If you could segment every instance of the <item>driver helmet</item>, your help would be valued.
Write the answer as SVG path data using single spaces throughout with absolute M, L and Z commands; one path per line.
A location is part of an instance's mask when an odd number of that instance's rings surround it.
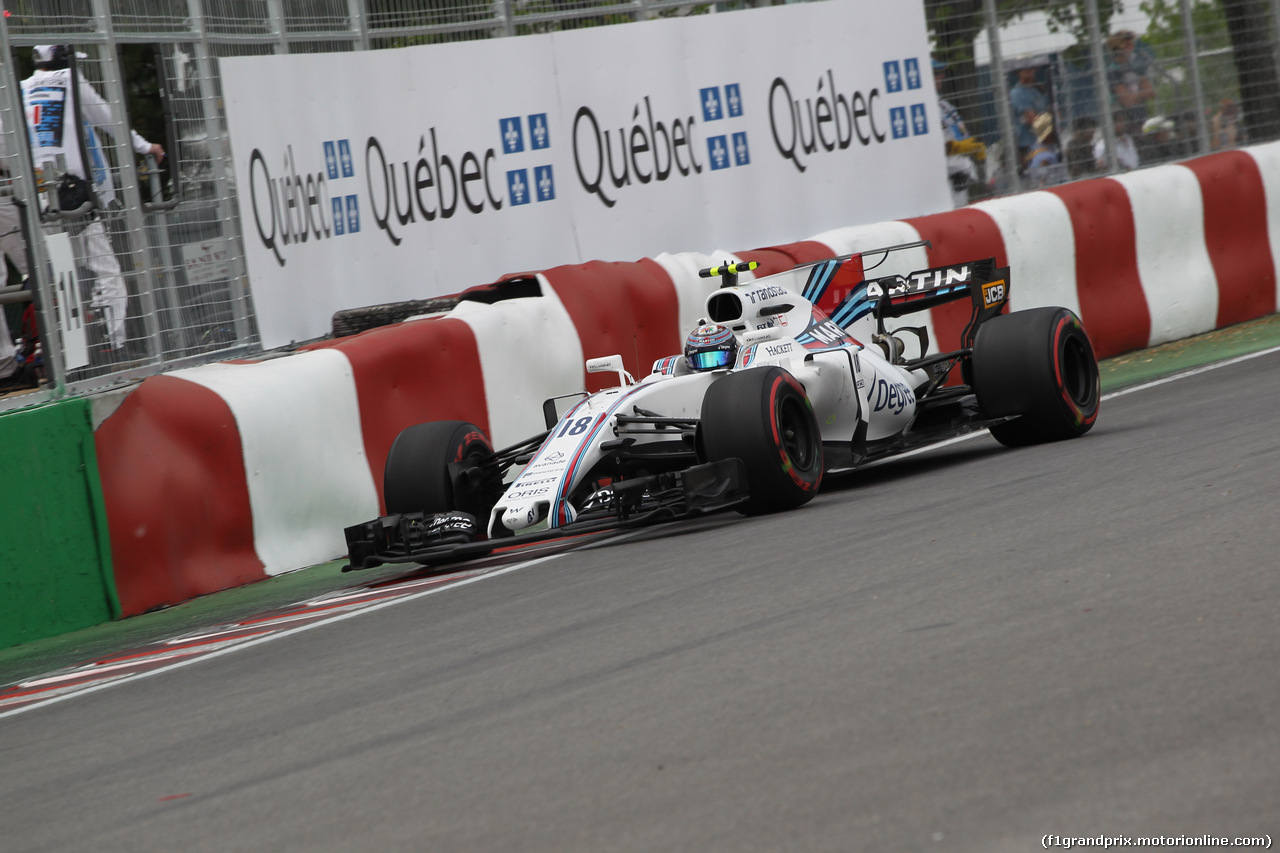
M 705 324 L 699 326 L 688 336 L 684 349 L 684 356 L 689 367 L 695 371 L 703 371 L 730 368 L 736 363 L 738 346 L 732 331 L 725 326 L 718 324 Z

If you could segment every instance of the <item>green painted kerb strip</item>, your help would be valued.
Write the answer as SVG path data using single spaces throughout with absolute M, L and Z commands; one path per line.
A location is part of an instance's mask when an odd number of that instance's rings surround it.
M 0 420 L 0 485 L 4 494 L 4 512 L 0 514 L 0 648 L 64 633 L 118 618 L 120 612 L 112 573 L 108 532 L 93 438 L 90 401 L 75 399 L 5 415 Z

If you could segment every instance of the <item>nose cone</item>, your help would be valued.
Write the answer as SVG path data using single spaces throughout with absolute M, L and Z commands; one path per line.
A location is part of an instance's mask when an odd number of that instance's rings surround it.
M 533 510 L 520 506 L 508 507 L 503 515 L 502 522 L 505 527 L 510 530 L 518 530 L 526 528 L 531 524 L 531 520 L 533 516 Z
M 532 504 L 521 504 L 507 508 L 502 518 L 503 525 L 508 529 L 514 531 L 524 529 L 531 526 L 539 520 L 539 514 L 536 507 Z

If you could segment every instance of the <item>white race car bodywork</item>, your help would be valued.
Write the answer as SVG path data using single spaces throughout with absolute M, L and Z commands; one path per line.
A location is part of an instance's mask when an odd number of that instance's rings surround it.
M 488 553 L 518 530 L 524 543 L 557 538 L 567 531 L 591 532 L 692 517 L 732 509 L 749 516 L 798 508 L 815 497 L 826 473 L 846 470 L 965 432 L 985 428 L 1002 445 L 1017 447 L 1084 436 L 1095 424 L 1101 395 L 1096 358 L 1079 316 L 1055 305 L 1008 313 L 1009 271 L 991 258 L 866 280 L 863 253 L 829 259 L 740 285 L 736 277 L 757 265 L 737 262 L 699 271 L 703 277 L 722 276 L 726 284 L 706 297 L 704 320 L 690 340 L 700 363 L 720 363 L 736 342 L 736 359 L 730 368 L 694 372 L 683 354 L 659 359 L 640 383 L 628 375 L 618 354 L 587 360 L 588 373 L 617 372 L 618 386 L 545 402 L 546 431 L 496 451 L 475 423 L 449 420 L 414 424 L 400 431 L 387 456 L 383 489 L 387 515 L 344 529 L 352 570 L 400 561 L 435 565 Z M 885 324 L 963 298 L 971 312 L 957 347 L 930 353 L 928 325 L 888 328 Z M 574 400 L 566 414 L 556 415 L 556 400 Z M 874 251 L 880 255 L 921 244 L 905 244 Z
M 858 433 L 867 441 L 887 440 L 907 430 L 916 412 L 916 391 L 932 379 L 926 371 L 892 364 L 878 345 L 867 346 L 829 319 L 801 294 L 804 268 L 716 291 L 707 300 L 707 315 L 732 327 L 740 343 L 738 358 L 733 369 L 691 373 L 681 355 L 660 359 L 642 382 L 630 384 L 617 356 L 588 362 L 589 371 L 618 370 L 622 385 L 588 395 L 561 418 L 495 506 L 487 525 L 491 536 L 499 532 L 498 525 L 517 532 L 545 520 L 552 528 L 572 523 L 581 511 L 570 498 L 584 496 L 580 486 L 625 431 L 619 427 L 619 415 L 699 421 L 705 394 L 712 383 L 734 371 L 750 370 L 773 365 L 788 371 L 803 387 L 812 405 L 825 448 L 848 448 Z M 633 434 L 635 445 L 672 439 L 660 431 Z

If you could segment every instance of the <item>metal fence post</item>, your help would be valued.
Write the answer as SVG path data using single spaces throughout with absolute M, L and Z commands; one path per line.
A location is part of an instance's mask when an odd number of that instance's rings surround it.
M 278 54 L 289 54 L 289 47 L 282 4 L 281 0 L 266 0 L 267 20 L 270 30 L 276 40 L 276 48 L 274 52 Z
M 1280 0 L 1270 0 L 1270 10 L 1272 23 L 1276 38 L 1274 42 L 1273 57 L 1276 62 L 1278 67 L 1280 67 Z
M 133 271 L 140 274 L 138 295 L 142 304 L 142 313 L 152 361 L 160 362 L 162 350 L 157 311 L 156 288 L 156 273 L 138 242 L 144 238 L 145 232 L 138 172 L 130 139 L 130 129 L 122 113 L 127 100 L 121 80 L 120 62 L 111 14 L 109 0 L 93 0 L 93 10 L 104 36 L 102 63 L 104 94 L 108 103 L 120 105 L 121 112 L 114 112 L 115 120 L 111 129 L 114 147 L 121 162 L 119 188 L 124 200 L 123 210 L 127 233 L 128 252 Z
M 1192 95 L 1196 118 L 1197 148 L 1198 153 L 1205 153 L 1209 151 L 1210 143 L 1203 88 L 1199 66 L 1199 54 L 1192 16 L 1191 0 L 1180 0 L 1182 20 L 1185 34 L 1185 48 L 1187 52 L 1192 88 Z M 1272 0 L 1273 10 L 1280 0 Z
M 1109 173 L 1120 171 L 1117 153 L 1117 141 L 1109 87 L 1107 82 L 1106 61 L 1097 4 L 1097 0 L 1086 0 L 1086 18 L 1091 48 L 1092 74 L 1099 111 L 1098 122 L 1104 138 Z
M 503 24 L 503 34 L 507 37 L 515 36 L 514 11 L 512 0 L 496 0 L 496 5 L 500 7 Z
M 369 50 L 369 39 L 367 21 L 367 15 L 365 7 L 366 0 L 348 0 L 348 13 L 349 25 L 356 39 L 355 48 L 361 51 Z
M 1004 66 L 996 6 L 996 0 L 984 0 L 984 14 L 988 36 L 993 78 L 996 89 L 997 106 L 996 110 L 1002 143 L 1003 153 L 1003 169 L 1008 177 L 1010 191 L 1017 192 L 1021 190 L 1021 179 L 1016 140 L 1013 123 L 1011 116 L 1010 94 Z
M 211 50 L 202 0 L 186 0 L 195 36 L 194 48 L 195 60 L 201 82 L 200 97 L 213 179 L 216 190 L 218 216 L 225 229 L 224 235 L 238 251 L 237 263 L 238 273 L 230 285 L 232 289 L 233 319 L 237 344 L 243 348 L 254 340 L 256 324 L 252 322 L 252 307 L 249 295 L 242 226 L 231 203 L 227 170 L 232 156 L 225 138 L 219 103 L 220 84 L 216 89 L 212 82 L 218 78 L 214 73 Z

